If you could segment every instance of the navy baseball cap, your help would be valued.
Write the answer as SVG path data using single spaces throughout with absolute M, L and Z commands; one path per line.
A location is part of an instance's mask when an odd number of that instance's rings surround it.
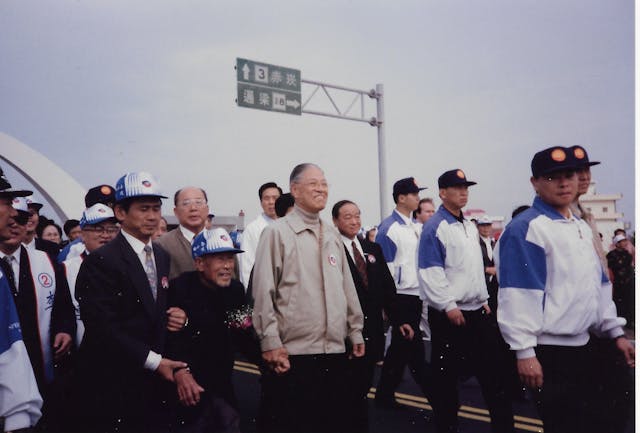
M 438 179 L 438 188 L 446 188 L 456 186 L 470 186 L 478 184 L 472 181 L 468 181 L 464 172 L 460 169 L 454 169 L 446 172 L 441 175 Z
M 537 177 L 558 171 L 567 170 L 576 170 L 579 164 L 577 162 L 572 149 L 559 146 L 554 146 L 540 151 L 535 154 L 531 162 L 531 168 L 533 177 Z
M 192 248 L 192 255 L 194 259 L 203 255 L 225 253 L 241 253 L 245 251 L 234 247 L 231 237 L 225 229 L 221 228 L 216 228 L 211 230 L 205 230 L 196 236 L 193 241 Z
M 2 169 L 0 167 L 0 197 L 7 198 L 21 197 L 25 197 L 33 194 L 33 191 L 25 190 L 11 190 L 11 185 L 4 174 Z
M 587 152 L 583 147 L 578 145 L 571 146 L 571 150 L 579 168 L 593 166 L 601 163 L 598 161 L 590 161 Z
M 85 205 L 87 209 L 98 203 L 101 203 L 107 206 L 112 207 L 115 202 L 115 192 L 114 188 L 109 185 L 103 184 L 104 185 L 99 185 L 92 188 L 86 193 L 85 198 Z
M 413 177 L 409 177 L 401 179 L 394 183 L 393 188 L 393 194 L 394 196 L 410 194 L 411 193 L 417 193 L 422 190 L 426 189 L 426 187 L 419 187 Z
M 124 175 L 116 182 L 115 193 L 115 199 L 116 203 L 129 198 L 149 197 L 168 198 L 161 194 L 158 182 L 153 175 L 147 172 L 132 172 Z

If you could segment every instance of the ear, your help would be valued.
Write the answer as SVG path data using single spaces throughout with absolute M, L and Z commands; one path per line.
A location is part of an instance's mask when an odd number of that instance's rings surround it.
M 203 272 L 204 270 L 204 260 L 201 258 L 203 257 L 197 257 L 194 262 L 196 270 L 199 272 Z
M 532 185 L 535 192 L 537 193 L 537 179 L 533 176 L 531 176 L 530 181 Z
M 298 198 L 299 192 L 299 184 L 295 182 L 291 182 L 290 185 L 290 192 L 294 199 L 294 201 Z
M 117 204 L 114 207 L 114 214 L 117 220 L 119 221 L 123 221 L 126 217 L 127 213 L 123 207 Z

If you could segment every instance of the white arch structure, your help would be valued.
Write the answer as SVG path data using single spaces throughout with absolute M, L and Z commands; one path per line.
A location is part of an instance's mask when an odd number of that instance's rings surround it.
M 6 162 L 10 165 L 29 181 L 33 187 L 51 206 L 58 217 L 63 222 L 70 218 L 79 218 L 84 209 L 82 197 L 86 194 L 86 190 L 72 177 L 65 171 L 46 157 L 25 144 L 10 136 L 0 132 L 0 159 Z

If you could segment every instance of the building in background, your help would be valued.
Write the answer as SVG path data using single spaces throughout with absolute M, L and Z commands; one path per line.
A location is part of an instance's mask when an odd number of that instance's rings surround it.
M 622 193 L 602 194 L 597 194 L 595 187 L 595 181 L 592 181 L 586 194 L 580 196 L 580 203 L 584 209 L 593 214 L 598 229 L 602 235 L 603 247 L 607 252 L 612 240 L 614 231 L 619 228 L 629 229 L 629 222 L 622 222 L 623 214 L 616 211 L 616 202 L 622 198 Z

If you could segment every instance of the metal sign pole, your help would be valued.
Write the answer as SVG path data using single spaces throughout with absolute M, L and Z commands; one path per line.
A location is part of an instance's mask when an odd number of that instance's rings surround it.
M 388 196 L 386 193 L 387 184 L 386 155 L 385 137 L 384 112 L 384 88 L 383 84 L 377 84 L 376 87 L 377 111 L 377 122 L 376 122 L 378 137 L 378 153 L 379 175 L 380 212 L 380 220 L 382 221 L 386 216 L 389 211 L 388 206 Z
M 383 84 L 377 84 L 375 90 L 362 90 L 310 80 L 302 79 L 300 70 L 241 58 L 236 58 L 237 96 L 236 103 L 242 107 L 299 115 L 303 113 L 356 121 L 365 122 L 377 128 L 378 138 L 380 216 L 382 221 L 389 211 L 388 204 L 385 137 L 383 89 Z M 320 89 L 326 95 L 334 110 L 329 112 L 305 109 L 307 105 Z M 328 89 L 355 95 L 350 103 L 346 108 L 340 109 Z M 365 96 L 376 100 L 377 110 L 377 117 L 365 118 L 364 102 Z M 301 83 L 317 86 L 306 100 L 301 103 Z M 360 104 L 360 116 L 350 114 L 358 100 Z

